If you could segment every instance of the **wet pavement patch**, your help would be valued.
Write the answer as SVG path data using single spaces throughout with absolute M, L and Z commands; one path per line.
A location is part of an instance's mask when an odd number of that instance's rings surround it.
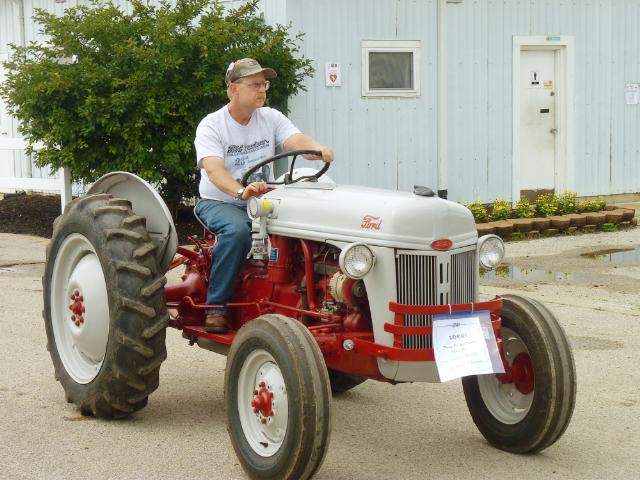
M 613 249 L 605 249 L 581 254 L 581 257 L 593 260 L 597 260 L 603 263 L 607 263 L 625 265 L 640 266 L 640 248 L 615 248 Z
M 570 336 L 569 339 L 574 349 L 579 350 L 593 351 L 600 350 L 615 350 L 623 348 L 625 346 L 622 342 L 588 336 Z
M 573 275 L 565 272 L 554 272 L 554 271 L 520 267 L 512 265 L 504 264 L 491 271 L 480 270 L 480 276 L 482 280 L 516 280 L 533 282 L 548 281 L 554 282 L 557 281 L 568 281 L 573 280 Z

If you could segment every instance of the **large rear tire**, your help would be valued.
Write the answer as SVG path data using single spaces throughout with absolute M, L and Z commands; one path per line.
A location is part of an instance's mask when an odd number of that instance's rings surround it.
M 501 383 L 496 375 L 487 375 L 464 377 L 462 381 L 466 402 L 475 424 L 486 439 L 497 448 L 514 453 L 532 453 L 541 451 L 556 442 L 565 431 L 570 421 L 575 406 L 576 386 L 576 377 L 574 361 L 566 334 L 552 313 L 537 301 L 514 295 L 504 295 L 503 300 L 501 336 L 506 360 L 511 365 L 515 365 L 519 373 L 510 383 Z
M 229 351 L 225 380 L 225 393 L 228 427 L 233 446 L 242 465 L 251 478 L 268 479 L 309 479 L 317 470 L 323 461 L 329 441 L 331 422 L 331 395 L 329 379 L 322 354 L 315 340 L 303 324 L 282 315 L 268 314 L 248 322 L 239 330 Z
M 47 336 L 47 344 L 54 366 L 56 379 L 62 384 L 68 402 L 77 404 L 83 414 L 109 418 L 126 416 L 144 407 L 150 394 L 158 387 L 160 365 L 166 359 L 165 337 L 168 320 L 163 291 L 165 280 L 154 254 L 156 247 L 147 233 L 145 218 L 134 214 L 129 201 L 100 194 L 79 198 L 70 203 L 62 216 L 56 219 L 52 238 L 48 246 L 44 278 L 44 318 Z

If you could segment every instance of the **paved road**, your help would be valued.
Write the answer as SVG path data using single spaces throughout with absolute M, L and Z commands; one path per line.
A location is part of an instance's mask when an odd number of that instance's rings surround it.
M 544 301 L 560 320 L 572 340 L 579 379 L 578 399 L 573 420 L 562 440 L 541 454 L 530 456 L 511 455 L 491 448 L 476 430 L 467 411 L 459 381 L 439 385 L 409 384 L 393 386 L 370 381 L 334 400 L 332 441 L 317 479 L 475 479 L 513 478 L 638 479 L 640 432 L 640 294 L 640 263 L 632 251 L 625 260 L 636 265 L 619 265 L 582 258 L 578 254 L 611 247 L 640 248 L 640 229 L 626 232 L 539 240 L 509 244 L 509 262 L 524 268 L 504 272 L 508 277 L 486 278 L 482 291 L 486 296 L 509 291 L 523 293 Z M 177 331 L 168 331 L 169 360 L 162 367 L 160 389 L 152 395 L 148 407 L 129 420 L 110 422 L 80 416 L 75 406 L 66 403 L 61 387 L 54 380 L 41 317 L 43 260 L 46 241 L 32 237 L 0 234 L 0 316 L 2 323 L 0 347 L 0 478 L 139 479 L 244 479 L 226 432 L 223 402 L 223 374 L 226 358 L 187 345 Z

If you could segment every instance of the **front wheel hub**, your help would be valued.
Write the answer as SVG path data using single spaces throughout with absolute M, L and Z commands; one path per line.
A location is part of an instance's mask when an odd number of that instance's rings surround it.
M 484 404 L 492 415 L 502 423 L 513 425 L 523 420 L 530 410 L 534 395 L 534 370 L 528 350 L 522 338 L 515 332 L 507 328 L 502 328 L 502 355 L 505 373 L 492 375 L 479 375 L 478 380 L 478 385 Z
M 274 414 L 273 405 L 273 400 L 274 394 L 271 390 L 271 386 L 267 386 L 265 382 L 260 382 L 259 387 L 261 389 L 254 389 L 251 404 L 254 412 L 263 424 L 266 424 Z
M 287 391 L 283 375 L 271 354 L 264 350 L 260 349 L 251 353 L 247 358 L 241 370 L 238 380 L 238 409 L 240 420 L 245 437 L 254 451 L 264 457 L 269 457 L 275 454 L 280 448 L 284 440 L 287 429 L 288 417 L 288 403 Z

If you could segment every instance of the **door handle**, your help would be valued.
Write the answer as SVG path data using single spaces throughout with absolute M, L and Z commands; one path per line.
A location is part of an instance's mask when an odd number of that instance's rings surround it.
M 556 128 L 552 128 L 550 131 L 550 133 L 555 134 L 557 134 L 558 130 Z

